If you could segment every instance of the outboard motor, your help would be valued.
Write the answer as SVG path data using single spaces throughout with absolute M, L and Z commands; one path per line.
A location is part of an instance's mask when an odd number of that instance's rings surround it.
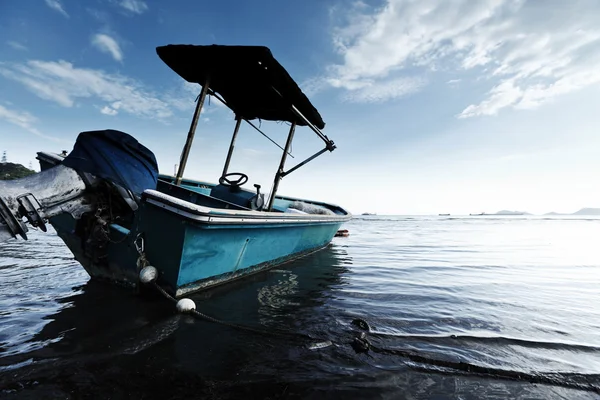
M 76 170 L 60 165 L 45 171 L 21 179 L 9 181 L 0 181 L 0 242 L 18 235 L 27 240 L 27 226 L 23 223 L 24 218 L 33 226 L 46 231 L 45 221 L 49 218 L 64 213 L 69 213 L 76 219 L 80 218 L 83 213 L 94 210 L 94 200 L 86 195 L 86 189 L 95 185 L 98 181 L 92 176 L 80 175 Z M 87 178 L 87 185 L 83 178 Z
M 25 219 L 33 226 L 46 232 L 46 221 L 50 218 L 66 212 L 78 221 L 85 214 L 100 223 L 107 223 L 105 214 L 118 217 L 125 213 L 132 214 L 136 210 L 143 190 L 156 188 L 158 169 L 154 154 L 135 139 L 126 133 L 114 130 L 84 132 L 79 135 L 72 152 L 63 159 L 59 156 L 52 158 L 46 153 L 39 153 L 38 157 L 44 170 L 37 174 L 13 181 L 0 181 L 0 241 L 19 235 L 26 240 L 27 228 L 23 221 Z

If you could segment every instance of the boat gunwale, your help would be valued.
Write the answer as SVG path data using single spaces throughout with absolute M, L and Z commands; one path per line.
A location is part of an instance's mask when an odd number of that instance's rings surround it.
M 329 207 L 341 210 L 347 215 L 352 216 L 352 214 L 342 207 L 337 204 L 333 203 L 328 203 L 321 201 L 317 200 L 313 200 L 302 198 L 285 195 L 276 195 L 275 199 L 291 201 L 300 201 L 315 205 Z M 202 181 L 196 179 L 190 178 L 183 178 L 181 183 L 181 187 L 191 186 L 192 187 L 197 187 L 206 186 L 210 188 L 217 186 L 217 184 L 212 182 Z M 168 181 L 172 180 L 176 180 L 174 176 L 163 174 L 158 174 L 158 180 L 171 184 L 173 184 Z M 267 211 L 261 211 L 261 213 L 265 213 Z M 280 213 L 275 212 L 276 215 Z M 185 188 L 189 190 L 191 189 Z
M 248 210 L 233 210 L 212 208 L 195 204 L 154 190 L 146 190 L 143 195 L 144 202 L 168 211 L 170 211 L 197 222 L 212 224 L 268 224 L 281 223 L 285 224 L 298 223 L 333 223 L 346 222 L 352 219 L 352 215 L 341 208 L 347 214 L 302 214 L 278 212 L 272 212 Z

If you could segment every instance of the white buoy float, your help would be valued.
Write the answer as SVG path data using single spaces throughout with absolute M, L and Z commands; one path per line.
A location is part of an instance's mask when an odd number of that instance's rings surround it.
M 186 298 L 182 298 L 177 302 L 176 307 L 178 312 L 183 313 L 189 313 L 196 310 L 196 306 L 193 300 Z
M 158 275 L 158 272 L 156 268 L 152 266 L 146 266 L 141 270 L 139 274 L 139 278 L 142 283 L 147 284 L 153 282 L 157 279 Z

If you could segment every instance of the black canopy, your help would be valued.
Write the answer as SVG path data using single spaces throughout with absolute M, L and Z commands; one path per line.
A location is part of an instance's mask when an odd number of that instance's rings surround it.
M 307 125 L 289 109 L 293 104 L 311 123 L 320 129 L 324 128 L 325 124 L 319 113 L 302 92 L 296 83 L 274 57 L 269 49 L 263 46 L 236 46 L 214 45 L 201 46 L 191 45 L 168 45 L 157 47 L 157 54 L 169 67 L 187 81 L 204 85 L 208 76 L 210 89 L 221 95 L 231 109 L 239 116 L 248 120 L 257 118 L 267 120 L 295 122 L 299 125 Z

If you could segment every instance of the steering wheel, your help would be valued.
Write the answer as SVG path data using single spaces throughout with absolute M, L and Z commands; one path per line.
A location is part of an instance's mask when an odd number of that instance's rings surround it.
M 224 175 L 219 178 L 219 183 L 225 186 L 230 187 L 238 187 L 244 185 L 248 180 L 248 176 L 242 173 L 237 173 L 233 172 L 235 173 L 229 173 Z M 238 176 L 240 177 L 236 180 L 232 180 L 227 177 L 231 177 L 229 176 Z

